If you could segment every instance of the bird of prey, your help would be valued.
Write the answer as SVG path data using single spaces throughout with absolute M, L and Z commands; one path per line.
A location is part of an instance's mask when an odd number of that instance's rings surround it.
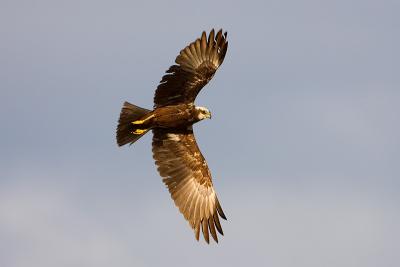
M 127 102 L 123 104 L 118 123 L 116 136 L 118 145 L 132 144 L 149 131 L 152 130 L 153 134 L 152 148 L 154 160 L 175 204 L 194 230 L 196 239 L 199 240 L 200 227 L 205 240 L 209 244 L 209 233 L 217 243 L 218 242 L 217 231 L 223 235 L 219 217 L 226 219 L 214 189 L 209 169 L 205 159 L 199 149 L 192 128 L 193 124 L 207 118 L 211 118 L 211 112 L 205 107 L 195 106 L 194 101 L 199 92 L 212 78 L 224 59 L 228 47 L 227 34 L 221 30 L 216 33 L 213 28 L 208 36 L 205 32 L 196 40 L 184 48 L 176 58 L 175 63 L 166 71 L 155 92 L 153 110 L 144 109 Z

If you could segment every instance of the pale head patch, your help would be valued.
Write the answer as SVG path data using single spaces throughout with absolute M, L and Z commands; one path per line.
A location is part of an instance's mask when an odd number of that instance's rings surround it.
M 211 113 L 208 109 L 204 107 L 200 107 L 196 106 L 195 108 L 198 112 L 197 117 L 198 120 L 202 120 L 207 118 L 211 118 Z

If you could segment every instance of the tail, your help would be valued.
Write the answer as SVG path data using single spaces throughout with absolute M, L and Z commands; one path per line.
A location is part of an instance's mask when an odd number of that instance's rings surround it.
M 126 101 L 123 105 L 120 115 L 118 123 L 116 136 L 118 146 L 122 146 L 128 143 L 132 144 L 145 134 L 147 131 L 140 134 L 136 134 L 132 133 L 138 128 L 131 122 L 138 120 L 151 111 L 134 105 L 127 102 Z

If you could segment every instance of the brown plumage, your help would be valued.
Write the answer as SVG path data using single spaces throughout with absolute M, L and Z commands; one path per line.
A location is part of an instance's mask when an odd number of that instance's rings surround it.
M 222 64 L 228 47 L 228 43 L 226 39 L 227 33 L 222 34 L 222 30 L 220 30 L 215 37 L 214 29 L 209 34 L 208 41 L 205 32 L 203 32 L 201 38 L 193 42 L 181 51 L 175 61 L 178 65 L 171 66 L 161 80 L 154 97 L 154 107 L 184 103 L 193 103 L 200 90 L 211 80 L 219 66 Z
M 159 172 L 170 193 L 175 204 L 194 230 L 196 239 L 199 240 L 200 228 L 207 243 L 209 243 L 209 234 L 218 243 L 217 231 L 223 236 L 222 227 L 218 217 L 226 219 L 213 187 L 210 171 L 206 162 L 197 145 L 193 132 L 192 125 L 200 120 L 211 117 L 211 113 L 205 108 L 195 106 L 194 101 L 198 93 L 212 78 L 224 59 L 228 46 L 227 35 L 220 30 L 216 35 L 213 29 L 207 39 L 206 32 L 202 33 L 201 37 L 183 49 L 175 60 L 176 64 L 172 66 L 167 70 L 155 92 L 154 101 L 154 111 L 146 110 L 125 102 L 121 112 L 117 132 L 117 142 L 120 146 L 135 142 L 149 130 L 153 130 L 153 156 Z

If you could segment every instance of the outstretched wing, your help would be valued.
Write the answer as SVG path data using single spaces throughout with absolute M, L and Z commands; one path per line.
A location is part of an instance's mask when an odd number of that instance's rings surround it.
M 212 184 L 211 175 L 206 162 L 197 145 L 192 129 L 186 130 L 153 129 L 153 156 L 158 166 L 158 170 L 170 192 L 175 204 L 194 230 L 196 239 L 199 240 L 199 233 L 201 227 L 206 242 L 209 243 L 209 232 L 217 243 L 218 241 L 216 230 L 223 236 L 223 232 L 218 215 L 226 219 L 218 200 Z
M 227 31 L 223 34 L 221 29 L 216 35 L 213 28 L 208 36 L 208 40 L 205 32 L 203 32 L 201 37 L 183 49 L 177 57 L 175 61 L 178 65 L 173 65 L 167 70 L 155 92 L 154 101 L 154 107 L 177 104 L 178 103 L 192 103 L 201 89 L 211 80 L 219 66 L 222 64 L 228 47 L 227 36 Z

